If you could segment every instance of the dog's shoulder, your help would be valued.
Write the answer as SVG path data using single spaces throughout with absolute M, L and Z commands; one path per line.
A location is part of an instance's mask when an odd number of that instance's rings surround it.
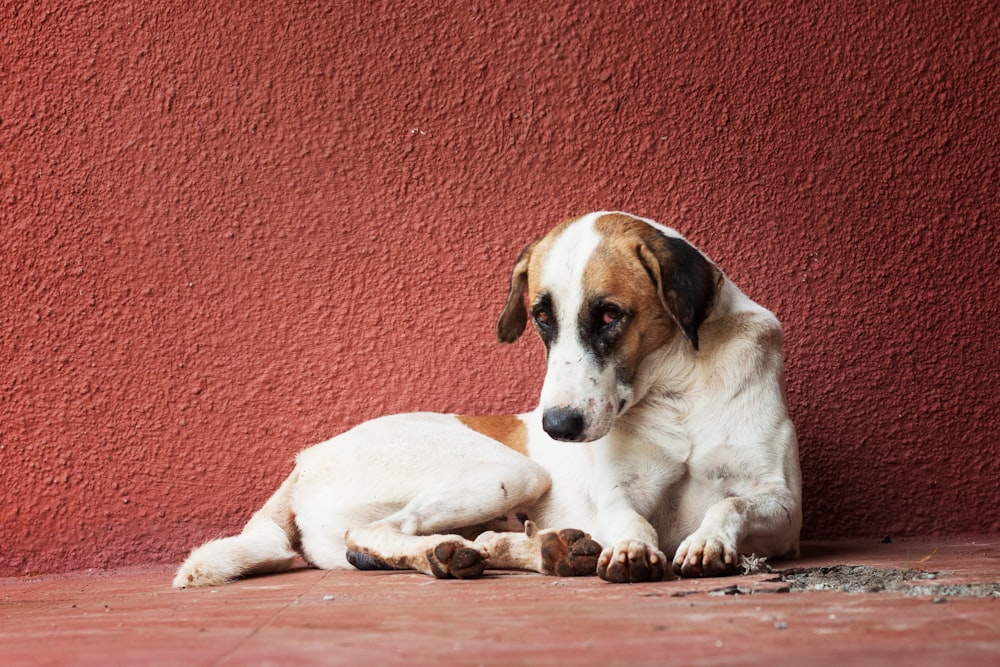
M 750 299 L 737 287 L 727 280 L 724 285 L 718 302 L 711 315 L 702 326 L 702 333 L 705 343 L 699 355 L 700 364 L 704 369 L 753 372 L 760 364 L 780 363 L 784 336 L 780 322 L 772 312 Z

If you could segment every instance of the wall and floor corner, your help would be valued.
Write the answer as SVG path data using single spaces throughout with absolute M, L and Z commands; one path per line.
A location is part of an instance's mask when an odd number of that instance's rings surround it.
M 699 1 L 608 3 L 446 3 L 418 0 L 356 10 L 343 3 L 198 3 L 3 3 L 0 19 L 0 576 L 175 561 L 202 539 L 236 530 L 289 470 L 294 452 L 376 414 L 414 409 L 479 413 L 530 409 L 541 385 L 542 349 L 528 336 L 511 347 L 494 344 L 492 331 L 513 260 L 526 242 L 566 216 L 600 208 L 624 209 L 674 225 L 711 255 L 749 295 L 773 309 L 785 324 L 789 399 L 800 436 L 806 499 L 805 538 L 999 532 L 1000 240 L 1000 12 L 993 3 L 899 3 L 884 7 L 772 7 Z

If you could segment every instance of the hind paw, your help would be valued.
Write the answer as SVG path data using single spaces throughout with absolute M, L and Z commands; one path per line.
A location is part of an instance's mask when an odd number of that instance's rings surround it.
M 464 542 L 456 541 L 446 541 L 438 544 L 432 549 L 428 550 L 425 554 L 433 575 L 437 578 L 450 578 L 467 579 L 479 577 L 486 568 L 486 554 L 479 549 L 468 546 Z
M 574 529 L 564 529 L 559 531 L 543 531 L 538 535 L 541 542 L 542 570 L 544 574 L 560 576 L 585 576 L 594 574 L 597 569 L 597 563 L 602 547 L 587 534 L 582 531 Z
M 377 556 L 359 551 L 348 549 L 345 555 L 346 559 L 350 565 L 359 570 L 365 571 L 378 570 L 396 570 L 394 566 Z

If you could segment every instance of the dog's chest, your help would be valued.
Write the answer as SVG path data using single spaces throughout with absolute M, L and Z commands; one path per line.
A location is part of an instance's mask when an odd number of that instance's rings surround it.
M 683 468 L 667 457 L 661 455 L 647 457 L 632 467 L 623 478 L 622 483 L 626 496 L 634 508 L 643 516 L 650 516 L 662 503 L 670 488 L 680 479 Z
M 630 505 L 646 517 L 663 503 L 671 488 L 683 478 L 685 470 L 684 461 L 686 450 L 682 440 L 674 437 L 655 439 L 638 437 L 634 434 L 626 439 L 609 439 L 602 448 L 601 465 L 597 473 L 601 486 L 623 492 Z

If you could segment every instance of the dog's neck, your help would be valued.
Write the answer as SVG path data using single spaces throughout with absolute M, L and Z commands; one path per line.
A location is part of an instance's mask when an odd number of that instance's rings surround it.
M 633 383 L 634 396 L 632 405 L 627 412 L 646 412 L 653 410 L 684 411 L 683 397 L 690 397 L 705 389 L 697 385 L 712 376 L 697 371 L 707 358 L 718 353 L 720 344 L 728 338 L 720 334 L 737 319 L 754 312 L 766 312 L 751 301 L 730 283 L 726 280 L 713 310 L 699 330 L 700 345 L 697 351 L 679 329 L 675 331 L 671 338 L 640 362 Z
M 634 400 L 628 412 L 635 410 L 642 411 L 651 408 L 655 409 L 664 401 L 672 401 L 690 392 L 695 380 L 698 354 L 689 341 L 678 331 L 669 342 L 649 355 L 640 363 L 633 382 Z

